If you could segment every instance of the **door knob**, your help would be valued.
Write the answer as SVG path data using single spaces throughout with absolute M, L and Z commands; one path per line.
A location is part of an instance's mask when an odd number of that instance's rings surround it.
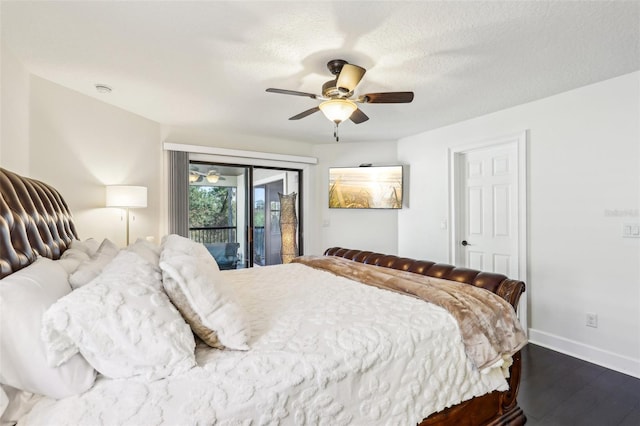
M 461 243 L 462 246 L 466 246 L 470 244 L 465 240 L 464 239 Z

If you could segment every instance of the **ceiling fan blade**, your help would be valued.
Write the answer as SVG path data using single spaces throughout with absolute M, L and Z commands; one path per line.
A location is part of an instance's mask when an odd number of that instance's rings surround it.
M 359 83 L 364 75 L 367 69 L 351 64 L 344 64 L 339 75 L 338 75 L 336 87 L 341 91 L 348 93 L 352 92 Z
M 297 120 L 303 118 L 312 114 L 320 110 L 319 107 L 316 106 L 316 107 L 309 109 L 298 114 L 289 118 L 289 120 Z
M 411 103 L 414 97 L 414 92 L 387 92 L 385 93 L 371 93 L 363 95 L 358 99 L 362 102 L 369 103 Z
M 309 97 L 313 99 L 317 99 L 317 95 L 310 93 L 303 92 L 290 90 L 273 88 L 269 88 L 265 90 L 270 93 L 276 93 L 290 95 Z
M 351 114 L 350 119 L 353 123 L 358 124 L 368 120 L 370 118 L 359 108 L 358 108 Z

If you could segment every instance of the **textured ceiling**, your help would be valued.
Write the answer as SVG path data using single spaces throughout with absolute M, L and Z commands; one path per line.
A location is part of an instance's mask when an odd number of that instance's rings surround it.
M 338 57 L 367 68 L 367 73 L 355 93 L 414 90 L 416 99 L 410 104 L 361 106 L 371 120 L 358 125 L 348 122 L 341 125 L 341 142 L 393 140 L 579 87 L 640 69 L 640 4 L 636 2 L 527 1 L 429 2 L 340 1 L 336 2 L 155 1 L 1 2 L 2 42 L 33 74 L 171 127 L 262 136 L 314 143 L 332 143 L 332 125 L 320 112 L 296 122 L 286 118 L 317 105 L 316 99 L 265 93 L 269 87 L 320 93 L 322 83 L 331 78 L 325 62 Z M 93 84 L 106 83 L 115 89 L 108 95 L 99 95 Z

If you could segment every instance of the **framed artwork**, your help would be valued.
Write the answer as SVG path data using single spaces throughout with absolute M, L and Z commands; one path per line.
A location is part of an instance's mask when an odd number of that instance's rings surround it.
M 329 208 L 366 209 L 402 209 L 403 179 L 403 165 L 390 166 L 346 167 L 329 168 Z

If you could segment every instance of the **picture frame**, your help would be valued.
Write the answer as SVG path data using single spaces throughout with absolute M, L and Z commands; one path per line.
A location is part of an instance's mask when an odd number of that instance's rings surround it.
M 403 204 L 403 165 L 393 165 L 391 166 L 330 167 L 329 171 L 329 208 L 346 209 L 401 209 Z

